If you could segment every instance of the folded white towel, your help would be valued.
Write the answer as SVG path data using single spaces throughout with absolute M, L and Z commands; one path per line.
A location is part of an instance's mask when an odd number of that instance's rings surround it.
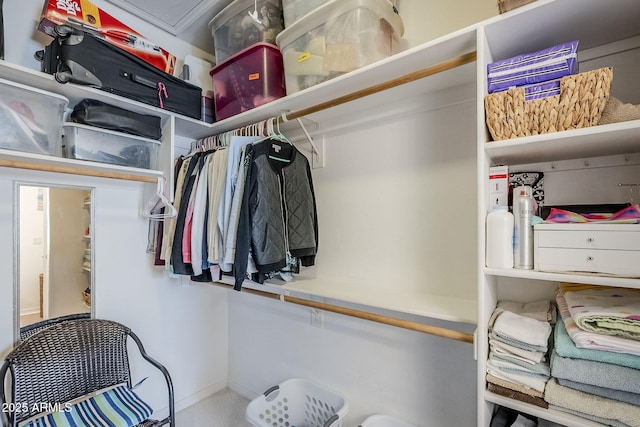
M 538 320 L 507 311 L 499 315 L 494 324 L 494 333 L 503 336 L 509 337 L 513 340 L 525 343 L 531 346 L 547 349 L 548 340 L 552 330 L 551 325 L 547 322 Z

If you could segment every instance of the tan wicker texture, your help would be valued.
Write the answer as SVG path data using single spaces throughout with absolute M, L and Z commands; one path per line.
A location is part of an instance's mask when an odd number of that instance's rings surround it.
M 536 0 L 498 0 L 498 5 L 499 11 L 501 14 L 514 9 L 525 5 L 531 3 Z
M 569 76 L 562 78 L 560 85 L 560 95 L 552 96 L 540 99 L 525 101 L 525 93 L 524 88 L 513 88 L 505 91 L 487 95 L 485 101 L 486 123 L 493 140 L 501 140 L 580 128 L 597 125 L 610 95 L 610 90 L 613 77 L 613 70 L 609 67 L 594 70 Z

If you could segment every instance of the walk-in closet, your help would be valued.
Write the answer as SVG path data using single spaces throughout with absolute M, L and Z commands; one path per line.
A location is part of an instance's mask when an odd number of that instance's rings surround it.
M 503 410 L 539 426 L 627 425 L 619 417 L 608 420 L 543 402 L 544 384 L 533 402 L 493 384 L 494 324 L 504 312 L 497 308 L 543 302 L 556 320 L 556 295 L 567 283 L 616 287 L 634 292 L 640 287 L 636 274 L 486 267 L 486 216 L 495 205 L 489 176 L 494 167 L 508 167 L 508 174 L 544 174 L 543 207 L 588 205 L 635 206 L 640 198 L 640 119 L 498 140 L 491 134 L 486 113 L 488 64 L 579 39 L 575 60 L 581 73 L 607 67 L 614 69 L 610 96 L 637 107 L 640 97 L 636 68 L 640 61 L 640 4 L 635 0 L 534 0 L 506 12 L 497 0 L 436 1 L 387 0 L 403 24 L 396 53 L 366 65 L 322 79 L 299 79 L 296 91 L 215 121 L 203 113 L 202 120 L 85 85 L 66 83 L 42 70 L 34 54 L 53 40 L 36 29 L 41 17 L 43 0 L 3 2 L 5 59 L 0 61 L 0 80 L 64 98 L 66 113 L 87 97 L 137 113 L 159 117 L 161 136 L 152 142 L 152 162 L 141 167 L 0 148 L 0 235 L 0 259 L 3 275 L 0 303 L 0 354 L 4 358 L 19 341 L 19 314 L 38 309 L 36 274 L 24 267 L 23 247 L 34 246 L 42 254 L 40 237 L 21 229 L 28 200 L 40 227 L 49 192 L 73 191 L 73 228 L 61 227 L 77 247 L 72 268 L 79 275 L 68 296 L 78 306 L 68 310 L 123 323 L 140 337 L 148 354 L 165 366 L 172 377 L 176 411 L 201 424 L 203 415 L 187 412 L 216 397 L 208 409 L 222 412 L 258 398 L 267 390 L 289 379 L 306 378 L 337 392 L 349 403 L 341 427 L 369 426 L 364 420 L 379 413 L 419 427 L 493 426 Z M 296 191 L 274 207 L 284 212 L 297 201 L 305 215 L 299 227 L 315 235 L 296 261 L 287 246 L 287 267 L 266 275 L 251 263 L 237 276 L 239 262 L 225 268 L 225 246 L 209 249 L 210 259 L 191 267 L 206 251 L 207 239 L 182 244 L 189 254 L 172 252 L 173 241 L 187 242 L 175 220 L 189 210 L 194 226 L 205 220 L 205 208 L 196 214 L 196 203 L 212 203 L 212 184 L 197 177 L 218 172 L 221 155 L 238 156 L 234 176 L 254 169 L 256 186 L 269 179 L 246 153 L 257 156 L 264 140 L 271 164 L 283 169 L 303 155 Z M 174 23 L 156 22 L 135 5 L 119 0 L 93 0 L 95 4 L 176 55 L 176 70 L 193 57 L 215 64 L 211 22 L 231 1 L 216 0 L 173 4 Z M 141 354 L 132 351 L 132 367 L 141 369 L 133 383 L 149 377 L 135 389 L 162 419 L 169 413 L 164 376 L 144 365 Z M 234 197 L 216 193 L 232 213 L 236 206 L 243 238 L 251 223 L 245 215 L 253 195 Z M 311 68 L 319 36 L 305 52 L 282 53 Z M 113 135 L 98 143 L 104 160 L 116 157 Z M 624 248 L 622 267 L 632 263 L 640 249 L 637 239 Z M 235 221 L 216 206 L 215 218 L 221 225 Z M 249 246 L 232 249 L 250 261 Z M 16 286 L 29 275 L 31 289 Z M 209 243 L 227 238 L 208 233 Z M 295 199 L 304 191 L 313 201 Z M 635 231 L 636 218 L 623 225 Z M 546 327 L 553 345 L 553 322 Z M 158 85 L 159 102 L 167 101 Z

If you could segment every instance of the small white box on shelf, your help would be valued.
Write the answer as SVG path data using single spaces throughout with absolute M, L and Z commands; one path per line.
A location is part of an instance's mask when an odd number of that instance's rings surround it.
M 0 79 L 0 148 L 47 155 L 59 156 L 61 152 L 61 140 L 63 116 L 69 101 L 66 97 L 6 80 Z
M 496 166 L 489 168 L 489 203 L 488 210 L 490 211 L 497 206 L 508 206 L 509 182 L 509 173 L 508 166 Z
M 129 167 L 149 169 L 156 169 L 158 152 L 160 145 L 160 141 L 75 123 L 66 123 L 63 125 L 65 154 L 69 158 L 92 161 Z

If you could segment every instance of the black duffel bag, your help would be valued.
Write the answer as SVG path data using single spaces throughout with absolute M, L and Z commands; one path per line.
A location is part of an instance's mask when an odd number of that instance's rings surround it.
M 157 140 L 161 138 L 161 121 L 160 117 L 152 115 L 137 113 L 93 99 L 84 99 L 75 106 L 70 116 L 70 120 L 73 122 L 101 128 L 130 134 Z

